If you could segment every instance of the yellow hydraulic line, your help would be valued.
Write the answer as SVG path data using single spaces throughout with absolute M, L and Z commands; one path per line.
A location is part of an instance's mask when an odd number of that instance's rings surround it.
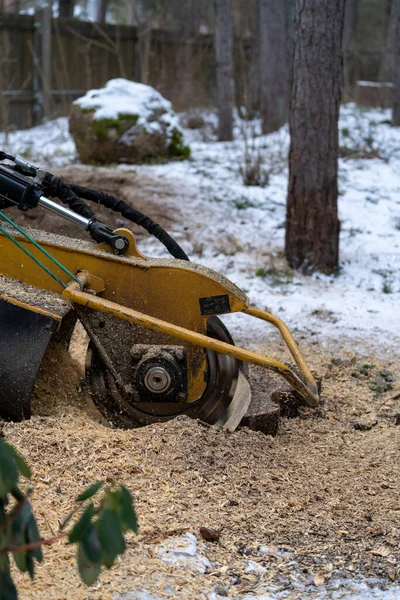
M 308 388 L 298 376 L 288 367 L 282 363 L 262 356 L 258 354 L 226 343 L 159 319 L 120 305 L 110 301 L 81 291 L 78 283 L 72 282 L 62 293 L 63 297 L 70 301 L 101 312 L 109 314 L 152 330 L 172 336 L 211 350 L 234 357 L 239 360 L 251 363 L 265 368 L 280 374 L 296 389 L 310 406 L 314 407 L 318 405 L 319 399 L 317 388 Z M 77 276 L 85 287 L 89 281 L 90 275 L 82 271 Z
M 312 389 L 316 390 L 317 388 L 315 380 L 295 341 L 287 325 L 280 319 L 267 311 L 253 307 L 247 307 L 249 308 L 244 308 L 242 312 L 266 321 L 274 325 L 278 329 L 287 345 L 297 365 L 310 387 Z

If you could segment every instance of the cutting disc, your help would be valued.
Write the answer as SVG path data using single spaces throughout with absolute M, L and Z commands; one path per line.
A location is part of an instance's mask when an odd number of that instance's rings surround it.
M 114 426 L 128 428 L 166 421 L 179 415 L 185 415 L 232 430 L 237 427 L 249 407 L 251 396 L 250 387 L 245 374 L 245 368 L 241 362 L 232 357 L 207 350 L 207 387 L 200 400 L 190 403 L 182 403 L 162 401 L 149 403 L 135 402 L 121 391 L 109 370 L 106 367 L 94 345 L 90 342 L 86 360 L 86 375 L 90 393 L 95 404 L 104 417 Z M 233 345 L 233 340 L 224 324 L 216 317 L 211 317 L 207 324 L 207 335 Z

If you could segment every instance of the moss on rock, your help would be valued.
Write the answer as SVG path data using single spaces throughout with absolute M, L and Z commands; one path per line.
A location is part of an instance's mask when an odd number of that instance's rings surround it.
M 172 132 L 172 136 L 168 147 L 169 155 L 173 157 L 189 158 L 191 151 L 189 146 L 184 143 L 184 137 L 182 132 L 175 127 Z
M 111 138 L 115 137 L 115 133 L 122 135 L 127 130 L 138 122 L 139 116 L 137 115 L 118 114 L 118 119 L 108 119 L 110 118 L 96 119 L 92 119 L 92 127 L 94 132 L 98 137 Z

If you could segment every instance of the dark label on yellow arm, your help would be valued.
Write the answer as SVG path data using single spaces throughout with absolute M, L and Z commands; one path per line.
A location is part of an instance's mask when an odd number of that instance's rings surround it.
M 202 315 L 214 315 L 228 313 L 230 312 L 230 305 L 229 296 L 226 294 L 220 295 L 201 298 L 199 299 L 200 309 Z

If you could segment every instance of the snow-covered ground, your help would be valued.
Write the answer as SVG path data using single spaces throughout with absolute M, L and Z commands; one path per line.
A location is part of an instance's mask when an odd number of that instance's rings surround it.
M 340 271 L 334 276 L 319 275 L 303 276 L 289 270 L 283 259 L 285 206 L 288 175 L 287 158 L 289 135 L 287 126 L 268 136 L 259 136 L 259 123 L 236 120 L 235 141 L 227 143 L 215 142 L 216 117 L 213 113 L 201 112 L 207 126 L 197 130 L 184 129 L 193 152 L 191 160 L 165 164 L 136 166 L 120 165 L 118 169 L 140 171 L 174 186 L 186 226 L 193 232 L 189 245 L 181 229 L 170 232 L 182 241 L 191 258 L 222 273 L 243 289 L 257 306 L 270 309 L 286 321 L 295 332 L 301 332 L 323 341 L 349 341 L 355 349 L 361 350 L 374 346 L 392 353 L 400 339 L 400 128 L 390 127 L 390 112 L 378 109 L 361 111 L 353 105 L 342 106 L 339 128 L 341 151 L 339 182 L 339 209 L 341 224 L 340 253 Z M 7 141 L 0 133 L 0 146 L 49 168 L 63 166 L 76 162 L 75 146 L 68 132 L 67 118 L 62 118 L 30 130 L 9 133 Z M 262 156 L 269 183 L 264 187 L 244 186 L 240 171 L 244 161 L 246 136 L 250 154 Z M 257 327 L 241 314 L 227 318 L 240 335 L 252 327 L 252 341 L 256 344 L 265 338 L 265 326 Z M 143 251 L 160 256 L 162 248 L 150 240 Z

